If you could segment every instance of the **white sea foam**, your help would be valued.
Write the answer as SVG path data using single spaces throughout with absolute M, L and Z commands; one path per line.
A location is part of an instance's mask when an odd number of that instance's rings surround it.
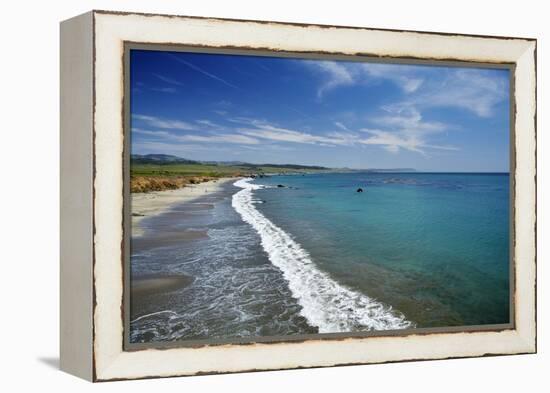
M 173 317 L 173 316 L 177 316 L 179 315 L 175 312 L 170 310 L 165 310 L 161 311 L 155 312 L 148 314 L 146 314 L 136 318 L 129 323 L 134 323 L 139 321 L 143 319 L 149 318 L 155 316 L 163 314 L 168 314 Z
M 244 221 L 252 226 L 260 234 L 262 247 L 267 253 L 272 264 L 279 268 L 288 282 L 290 290 L 302 308 L 301 313 L 311 325 L 319 327 L 319 333 L 345 332 L 363 330 L 388 330 L 409 328 L 415 326 L 402 315 L 402 314 L 383 304 L 363 294 L 341 285 L 316 266 L 308 252 L 288 234 L 269 220 L 254 207 L 253 191 L 266 186 L 249 183 L 253 179 L 241 179 L 234 183 L 235 187 L 243 188 L 232 196 L 232 206 L 241 216 Z

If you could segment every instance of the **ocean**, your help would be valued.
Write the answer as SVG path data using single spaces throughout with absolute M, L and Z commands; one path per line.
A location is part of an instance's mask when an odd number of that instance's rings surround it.
M 493 324 L 509 323 L 509 174 L 424 173 L 386 173 L 354 172 L 278 176 L 237 180 L 220 192 L 206 196 L 190 204 L 176 205 L 167 213 L 144 219 L 145 234 L 166 231 L 206 231 L 207 236 L 167 246 L 163 244 L 133 247 L 143 240 L 132 240 L 131 277 L 154 273 L 178 273 L 193 277 L 193 283 L 177 291 L 153 295 L 131 309 L 130 342 L 147 342 L 287 335 Z

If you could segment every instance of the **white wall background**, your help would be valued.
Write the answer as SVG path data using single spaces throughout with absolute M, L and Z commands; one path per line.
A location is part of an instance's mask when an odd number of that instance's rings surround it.
M 120 391 L 147 392 L 167 389 L 191 392 L 237 391 L 242 392 L 341 391 L 474 392 L 543 391 L 550 386 L 550 341 L 547 336 L 549 321 L 549 295 L 546 264 L 549 254 L 550 225 L 548 203 L 550 192 L 548 174 L 550 156 L 546 152 L 550 142 L 544 122 L 548 107 L 548 78 L 545 72 L 550 66 L 548 13 L 542 1 L 401 0 L 367 1 L 305 1 L 187 0 L 178 2 L 171 0 L 34 1 L 21 0 L 4 2 L 1 13 L 0 109 L 0 390 L 7 392 L 22 388 L 64 391 Z M 59 22 L 92 9 L 102 9 L 342 25 L 495 35 L 538 37 L 538 89 L 539 247 L 538 312 L 539 354 L 519 356 L 393 364 L 231 375 L 108 383 L 92 385 L 57 370 L 58 346 L 58 96 Z

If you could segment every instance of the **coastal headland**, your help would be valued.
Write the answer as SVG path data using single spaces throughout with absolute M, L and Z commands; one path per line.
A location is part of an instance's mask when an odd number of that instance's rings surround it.
M 166 211 L 171 205 L 193 200 L 201 196 L 218 191 L 226 182 L 242 177 L 261 177 L 276 174 L 294 174 L 330 171 L 329 168 L 317 166 L 263 164 L 259 165 L 241 162 L 201 162 L 170 155 L 160 154 L 149 154 L 145 155 L 132 155 L 131 160 L 130 180 L 132 227 L 132 236 L 142 236 L 143 230 L 139 224 L 144 218 L 159 214 Z

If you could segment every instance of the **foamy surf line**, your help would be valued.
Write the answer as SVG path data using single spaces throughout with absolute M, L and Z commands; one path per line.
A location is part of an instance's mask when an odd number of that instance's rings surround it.
M 248 178 L 236 181 L 233 185 L 242 189 L 232 196 L 232 205 L 246 223 L 250 224 L 259 234 L 261 238 L 261 245 L 266 252 L 272 264 L 280 269 L 293 295 L 302 307 L 301 314 L 311 325 L 319 328 L 319 333 L 325 333 L 346 332 L 364 330 L 389 330 L 409 328 L 415 326 L 402 315 L 391 308 L 363 294 L 345 287 L 334 280 L 326 273 L 318 269 L 307 252 L 284 231 L 274 224 L 255 208 L 253 191 L 266 187 L 261 185 L 251 184 L 252 179 Z

